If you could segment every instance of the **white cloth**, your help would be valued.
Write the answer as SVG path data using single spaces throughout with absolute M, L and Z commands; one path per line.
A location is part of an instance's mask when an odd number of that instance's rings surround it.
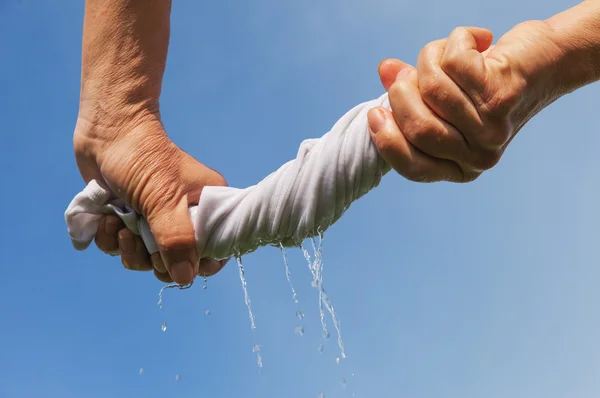
M 369 135 L 367 116 L 368 110 L 376 106 L 383 106 L 389 109 L 388 97 L 386 93 L 379 98 L 356 106 L 339 119 L 330 131 L 318 139 L 309 139 L 302 142 L 296 158 L 288 162 L 257 184 L 244 189 L 228 187 L 204 187 L 198 205 L 189 209 L 195 228 L 198 252 L 201 257 L 222 259 L 251 252 L 261 246 L 280 243 L 287 247 L 298 246 L 305 239 L 324 231 L 340 217 L 350 204 L 378 185 L 381 177 L 391 169 L 379 155 Z M 146 221 L 118 200 L 93 180 L 87 187 L 72 200 L 65 214 L 68 231 L 75 248 L 82 251 L 89 246 L 95 235 L 102 214 L 117 213 L 134 233 L 141 235 L 146 246 L 151 253 L 159 251 Z

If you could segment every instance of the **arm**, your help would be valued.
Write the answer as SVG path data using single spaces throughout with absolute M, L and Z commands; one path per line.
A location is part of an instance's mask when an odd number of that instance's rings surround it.
M 572 91 L 590 83 L 600 80 L 600 0 L 586 0 L 578 5 L 554 16 L 546 21 L 553 30 L 554 39 L 561 49 L 563 53 L 559 66 L 558 79 L 558 84 L 565 88 L 566 92 Z
M 84 19 L 80 108 L 74 135 L 74 150 L 78 166 L 84 180 L 88 182 L 94 179 L 110 189 L 116 196 L 145 217 L 160 249 L 160 253 L 149 255 L 139 237 L 126 228 L 117 216 L 104 216 L 95 237 L 96 245 L 104 252 L 120 255 L 125 268 L 140 271 L 154 270 L 155 275 L 162 281 L 186 284 L 192 282 L 196 274 L 209 275 L 219 271 L 225 263 L 206 259 L 199 260 L 193 226 L 188 211 L 188 206 L 197 204 L 204 185 L 226 185 L 222 176 L 194 159 L 175 145 L 168 137 L 160 118 L 159 101 L 169 42 L 171 0 L 87 0 Z
M 170 22 L 171 0 L 156 1 L 148 0 L 87 0 L 85 10 L 82 49 L 82 65 L 80 111 L 80 117 L 92 124 L 104 123 L 105 117 L 109 117 L 110 123 L 119 124 L 138 118 L 154 116 L 159 117 L 159 99 L 166 63 L 170 32 Z

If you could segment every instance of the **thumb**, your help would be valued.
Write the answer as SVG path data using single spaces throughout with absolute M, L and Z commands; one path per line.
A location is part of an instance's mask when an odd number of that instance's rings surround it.
M 381 62 L 378 67 L 378 71 L 383 87 L 387 92 L 391 86 L 395 81 L 398 74 L 403 69 L 411 67 L 412 66 L 397 59 L 393 59 L 389 58 L 391 59 L 386 59 Z
M 160 254 L 173 281 L 181 285 L 192 283 L 198 272 L 199 260 L 196 245 L 195 233 L 188 209 L 189 201 L 186 194 L 174 200 L 164 203 L 159 206 L 147 206 L 147 213 L 146 218 L 159 248 Z

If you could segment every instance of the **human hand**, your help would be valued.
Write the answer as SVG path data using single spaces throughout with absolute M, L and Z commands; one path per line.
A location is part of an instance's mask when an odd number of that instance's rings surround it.
M 223 186 L 227 184 L 220 174 L 200 163 L 176 146 L 167 136 L 162 124 L 157 115 L 149 114 L 129 120 L 100 124 L 80 116 L 74 135 L 74 148 L 78 167 L 86 183 L 93 179 L 106 186 L 118 197 L 147 219 L 160 251 L 150 256 L 140 236 L 133 234 L 116 215 L 103 216 L 94 241 L 98 248 L 111 255 L 120 255 L 123 265 L 129 270 L 148 271 L 154 269 L 154 273 L 159 280 L 167 283 L 174 281 L 182 285 L 191 283 L 196 275 L 209 276 L 218 272 L 226 262 L 207 259 L 198 260 L 193 226 L 187 208 L 197 204 L 204 186 Z
M 379 67 L 381 81 L 388 92 L 392 112 L 383 108 L 374 108 L 368 113 L 371 136 L 381 155 L 398 173 L 410 180 L 422 182 L 442 181 L 465 182 L 474 180 L 484 171 L 496 165 L 508 145 L 524 124 L 542 109 L 568 90 L 559 84 L 560 80 L 555 78 L 558 70 L 557 64 L 563 53 L 554 40 L 554 31 L 546 22 L 530 21 L 517 26 L 506 34 L 492 48 L 492 33 L 485 29 L 469 27 L 455 29 L 448 38 L 428 43 L 420 53 L 416 68 L 398 60 L 384 60 Z

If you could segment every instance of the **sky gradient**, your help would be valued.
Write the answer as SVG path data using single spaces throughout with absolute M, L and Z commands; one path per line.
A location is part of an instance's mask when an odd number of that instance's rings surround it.
M 416 184 L 390 173 L 375 190 L 354 204 L 341 220 L 326 232 L 324 241 L 325 285 L 338 313 L 349 358 L 338 365 L 334 332 L 321 353 L 317 295 L 310 285 L 310 275 L 300 250 L 288 250 L 292 278 L 304 313 L 305 336 L 293 334 L 298 323 L 280 252 L 266 247 L 243 258 L 257 326 L 252 334 L 235 263 L 231 262 L 202 289 L 199 283 L 187 291 L 167 291 L 162 313 L 155 304 L 161 284 L 151 275 L 125 271 L 117 258 L 106 257 L 93 247 L 81 253 L 72 249 L 62 215 L 70 200 L 84 186 L 74 163 L 71 140 L 78 107 L 83 1 L 0 0 L 1 205 L 5 210 L 0 230 L 3 257 L 3 286 L 0 292 L 0 398 L 89 397 L 316 398 L 321 391 L 328 397 L 394 397 L 529 398 L 597 398 L 600 393 L 600 269 L 598 260 L 600 181 L 598 108 L 600 87 L 597 83 L 561 99 L 533 119 L 512 143 L 498 166 L 471 184 Z M 166 129 L 177 144 L 204 163 L 220 171 L 233 187 L 251 186 L 294 156 L 301 141 L 323 135 L 346 110 L 383 93 L 376 71 L 380 59 L 393 56 L 413 63 L 425 43 L 448 35 L 455 26 L 474 25 L 489 28 L 498 36 L 526 19 L 544 19 L 577 2 L 508 0 L 500 2 L 466 1 L 341 0 L 292 2 L 223 0 L 218 2 L 176 0 L 173 4 L 171 45 L 161 104 Z M 260 343 L 265 367 L 260 377 L 252 347 Z M 164 320 L 169 326 L 164 334 L 159 327 Z M 341 377 L 347 378 L 347 389 L 341 389 Z

